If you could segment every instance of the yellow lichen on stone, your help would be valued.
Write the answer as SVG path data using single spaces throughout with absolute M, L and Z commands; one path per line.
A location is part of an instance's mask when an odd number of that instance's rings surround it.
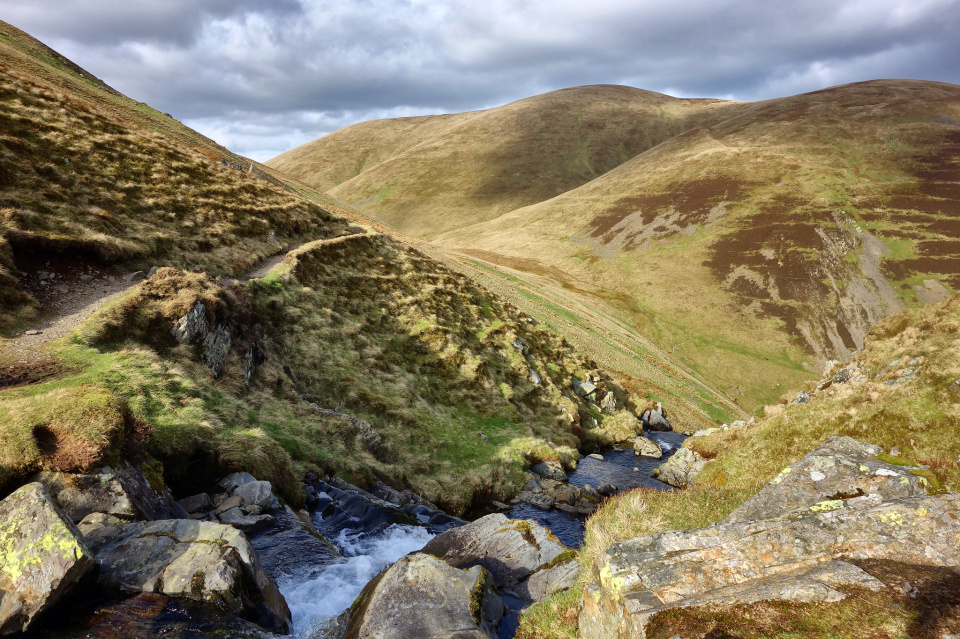
M 902 527 L 905 523 L 902 515 L 898 512 L 893 512 L 889 513 L 885 513 L 878 515 L 883 522 L 893 526 L 898 526 Z
M 829 512 L 844 507 L 844 504 L 842 500 L 827 500 L 818 503 L 810 507 L 811 511 L 816 512 Z
M 918 509 L 917 513 L 918 517 L 922 517 L 920 518 L 926 517 L 929 511 L 924 507 L 922 507 Z
M 788 466 L 781 471 L 770 483 L 773 484 L 780 484 L 788 473 L 792 472 L 792 467 Z
M 10 519 L 0 531 L 0 572 L 7 574 L 15 582 L 20 579 L 25 571 L 32 566 L 43 566 L 43 555 L 61 550 L 64 559 L 80 558 L 84 555 L 81 547 L 62 521 L 56 521 L 42 537 L 19 548 L 14 548 L 18 537 L 14 534 L 20 527 L 23 519 L 22 515 Z
M 625 584 L 625 578 L 613 576 L 609 564 L 606 564 L 600 572 L 600 582 L 602 587 L 612 593 L 613 597 L 619 597 L 622 590 Z
M 870 468 L 868 466 L 864 465 L 860 465 L 859 468 L 860 471 L 869 473 L 870 472 Z

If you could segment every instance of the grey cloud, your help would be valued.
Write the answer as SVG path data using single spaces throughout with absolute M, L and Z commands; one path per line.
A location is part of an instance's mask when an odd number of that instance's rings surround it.
M 629 0 L 491 0 L 487 2 L 402 0 L 268 2 L 264 0 L 178 0 L 153 3 L 87 0 L 88 15 L 112 14 L 102 21 L 69 7 L 54 18 L 54 0 L 0 0 L 4 18 L 33 33 L 122 91 L 189 122 L 241 153 L 262 154 L 289 146 L 354 121 L 397 114 L 459 111 L 496 105 L 552 89 L 583 84 L 620 83 L 677 95 L 761 99 L 817 89 L 832 84 L 883 77 L 908 77 L 960 82 L 960 50 L 954 38 L 960 30 L 960 5 L 953 0 L 810 0 L 800 3 L 774 3 L 751 0 L 676 0 L 670 3 Z

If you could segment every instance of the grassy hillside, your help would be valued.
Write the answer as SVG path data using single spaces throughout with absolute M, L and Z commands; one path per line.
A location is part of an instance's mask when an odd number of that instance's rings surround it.
M 192 491 L 226 472 L 243 469 L 271 482 L 290 503 L 302 502 L 302 472 L 334 473 L 364 486 L 379 479 L 399 488 L 412 488 L 455 514 L 489 499 L 506 499 L 527 482 L 526 467 L 545 458 L 571 465 L 580 446 L 588 449 L 633 435 L 637 413 L 655 399 L 687 404 L 676 423 L 695 428 L 738 410 L 704 386 L 695 397 L 673 396 L 622 375 L 623 384 L 550 328 L 444 265 L 455 261 L 442 254 L 436 260 L 373 224 L 358 224 L 359 215 L 306 185 L 234 155 L 170 118 L 118 93 L 22 32 L 0 23 L 0 311 L 0 496 L 40 468 L 79 472 L 124 457 L 139 463 L 160 462 L 165 478 L 181 491 Z M 617 398 L 617 409 L 606 412 L 572 393 L 571 381 L 588 377 Z
M 725 119 L 678 135 L 581 187 L 554 198 L 436 238 L 437 244 L 487 259 L 515 261 L 534 255 L 540 264 L 569 274 L 582 288 L 601 287 L 636 299 L 641 311 L 620 316 L 638 324 L 652 317 L 649 334 L 722 387 L 756 402 L 770 402 L 779 392 L 767 379 L 794 386 L 826 359 L 846 356 L 860 345 L 869 326 L 892 312 L 944 298 L 960 284 L 957 259 L 960 165 L 960 87 L 934 82 L 876 80 L 788 98 L 727 107 Z
M 362 123 L 348 127 L 272 159 L 266 163 L 319 188 L 333 187 L 329 192 L 405 233 L 425 238 L 502 215 L 509 211 L 544 200 L 584 184 L 646 150 L 700 123 L 715 119 L 730 103 L 714 100 L 684 100 L 628 87 L 603 85 L 555 91 L 484 111 L 432 118 L 408 118 Z

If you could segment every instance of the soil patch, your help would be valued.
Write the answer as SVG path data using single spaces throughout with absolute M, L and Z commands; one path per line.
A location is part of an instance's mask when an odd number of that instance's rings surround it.
M 21 386 L 33 384 L 80 371 L 78 369 L 65 366 L 61 360 L 48 357 L 36 361 L 4 365 L 0 365 L 0 391 Z

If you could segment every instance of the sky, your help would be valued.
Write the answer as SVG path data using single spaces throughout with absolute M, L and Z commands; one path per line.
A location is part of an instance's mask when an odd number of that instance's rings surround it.
M 785 96 L 850 82 L 881 78 L 908 78 L 960 83 L 960 0 L 511 0 L 0 0 L 0 18 L 26 31 L 126 95 L 168 113 L 234 151 L 260 161 L 350 124 L 366 120 L 489 108 L 551 90 L 587 84 L 622 84 L 682 97 L 706 97 L 753 100 Z

